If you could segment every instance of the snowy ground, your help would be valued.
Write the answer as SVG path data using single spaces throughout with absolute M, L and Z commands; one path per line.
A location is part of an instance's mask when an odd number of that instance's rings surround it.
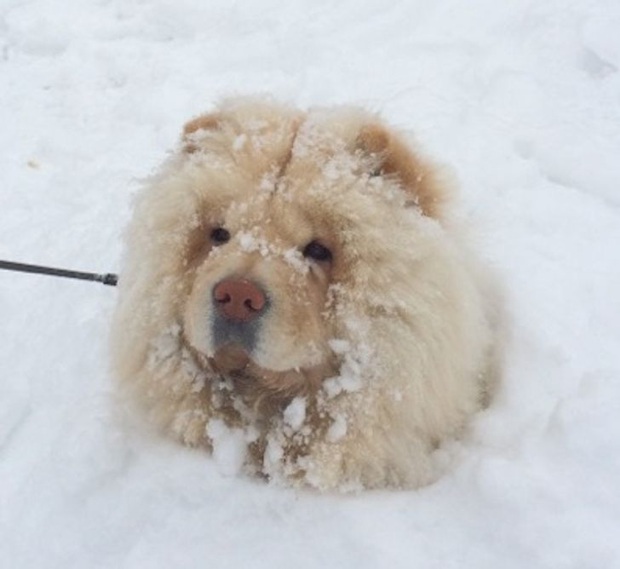
M 383 113 L 390 122 L 412 129 L 433 155 L 453 165 L 462 183 L 466 208 L 484 222 L 481 243 L 506 282 L 513 323 L 504 383 L 491 408 L 477 418 L 468 437 L 444 450 L 452 471 L 437 483 L 418 492 L 374 492 L 355 496 L 323 495 L 286 490 L 222 474 L 211 458 L 145 435 L 121 430 L 112 412 L 104 341 L 116 290 L 99 285 L 9 273 L 0 274 L 0 567 L 5 568 L 56 567 L 411 568 L 618 568 L 620 564 L 620 9 L 619 0 L 416 0 L 408 2 L 234 2 L 191 0 L 1 0 L 0 13 L 0 258 L 106 272 L 118 268 L 122 231 L 137 178 L 147 175 L 176 141 L 181 124 L 225 93 L 269 92 L 302 105 L 359 102 Z

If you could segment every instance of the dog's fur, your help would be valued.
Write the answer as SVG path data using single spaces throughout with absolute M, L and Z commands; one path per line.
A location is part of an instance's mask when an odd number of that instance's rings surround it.
M 415 487 L 434 479 L 432 452 L 444 439 L 456 435 L 486 396 L 494 362 L 491 315 L 486 277 L 468 248 L 462 228 L 452 215 L 452 195 L 437 169 L 374 116 L 356 108 L 302 111 L 261 99 L 227 99 L 215 112 L 187 123 L 179 149 L 139 195 L 127 237 L 127 253 L 119 284 L 119 300 L 112 331 L 113 364 L 125 396 L 139 404 L 156 424 L 188 444 L 212 448 L 222 427 L 241 435 L 247 445 L 246 468 L 270 478 L 324 489 L 366 487 Z M 270 307 L 257 323 L 255 346 L 216 345 L 213 294 L 214 285 L 230 277 L 249 279 L 264 289 Z M 331 250 L 332 260 L 317 261 L 303 256 L 304 246 L 316 240 Z M 217 245 L 209 236 L 217 226 L 228 229 L 231 241 Z

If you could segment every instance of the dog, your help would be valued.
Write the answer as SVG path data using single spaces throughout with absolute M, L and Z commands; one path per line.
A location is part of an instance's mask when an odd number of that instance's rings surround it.
M 435 480 L 439 471 L 433 453 L 443 442 L 459 435 L 470 417 L 485 404 L 497 375 L 495 306 L 488 271 L 472 250 L 447 175 L 401 135 L 368 111 L 347 107 L 301 110 L 265 98 L 225 99 L 213 112 L 199 116 L 185 125 L 179 147 L 136 196 L 119 283 L 119 295 L 111 333 L 112 368 L 122 397 L 162 430 L 185 443 L 215 451 L 227 435 L 237 441 L 244 470 L 279 483 L 323 489 L 415 488 Z

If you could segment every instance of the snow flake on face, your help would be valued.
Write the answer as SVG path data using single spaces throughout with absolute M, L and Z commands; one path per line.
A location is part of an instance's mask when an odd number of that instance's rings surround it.
M 259 249 L 259 244 L 255 237 L 251 233 L 247 232 L 241 232 L 238 236 L 238 240 L 242 251 L 250 253 Z
M 370 346 L 364 343 L 353 345 L 348 341 L 340 339 L 333 339 L 329 341 L 329 346 L 336 355 L 342 358 L 342 363 L 340 368 L 339 375 L 325 380 L 323 384 L 323 392 L 328 400 L 333 398 L 342 393 L 353 393 L 358 391 L 363 387 L 365 379 L 368 375 L 369 370 L 372 370 L 372 362 L 373 358 Z
M 341 375 L 327 379 L 323 385 L 323 390 L 328 399 L 331 399 L 344 392 L 353 393 L 360 390 L 362 386 L 361 378 L 359 376 L 348 374 L 342 368 Z
M 343 355 L 349 353 L 351 349 L 350 343 L 346 340 L 340 339 L 333 339 L 329 341 L 329 345 L 333 352 L 338 355 Z
M 150 348 L 148 355 L 148 367 L 153 371 L 162 366 L 178 355 L 181 349 L 181 339 L 180 341 L 181 328 L 179 324 L 175 323 L 165 330 L 159 335 L 151 341 Z
M 298 431 L 302 426 L 306 418 L 306 399 L 303 397 L 296 397 L 291 402 L 284 410 L 283 415 L 284 423 L 290 427 L 294 431 Z
M 342 414 L 338 414 L 334 418 L 333 422 L 329 428 L 326 435 L 328 442 L 336 442 L 342 439 L 346 435 L 347 431 L 347 422 L 345 416 Z
M 238 236 L 238 240 L 241 251 L 248 253 L 256 252 L 257 251 L 264 257 L 275 253 L 275 251 L 268 241 L 265 238 L 257 236 L 256 232 L 241 231 Z
M 308 261 L 304 258 L 302 254 L 297 248 L 291 248 L 284 251 L 282 255 L 284 261 L 296 271 L 302 274 L 306 274 L 309 270 L 310 266 Z
M 263 258 L 271 257 L 274 258 L 279 257 L 300 274 L 304 275 L 308 273 L 310 267 L 309 263 L 298 249 L 294 248 L 284 249 L 268 241 L 266 238 L 259 235 L 257 230 L 252 231 L 243 231 L 239 233 L 237 238 L 241 251 L 245 253 L 259 252 Z

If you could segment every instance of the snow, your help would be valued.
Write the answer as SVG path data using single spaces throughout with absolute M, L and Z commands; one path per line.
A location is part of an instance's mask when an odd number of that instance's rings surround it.
M 334 421 L 327 431 L 326 439 L 330 442 L 335 442 L 339 440 L 345 436 L 347 431 L 347 424 L 345 415 L 340 414 L 335 417 Z
M 429 154 L 451 164 L 460 180 L 467 213 L 481 221 L 480 245 L 505 281 L 511 320 L 505 378 L 490 408 L 478 416 L 466 436 L 440 450 L 446 473 L 437 483 L 416 492 L 370 492 L 346 496 L 288 490 L 235 474 L 244 440 L 240 433 L 219 430 L 223 451 L 213 459 L 118 421 L 106 360 L 106 333 L 115 293 L 112 287 L 12 273 L 0 273 L 0 567 L 276 567 L 601 568 L 620 567 L 620 152 L 620 4 L 615 0 L 470 0 L 412 0 L 408 2 L 247 2 L 177 0 L 4 0 L 0 6 L 0 258 L 102 272 L 116 270 L 135 180 L 148 175 L 178 138 L 182 123 L 227 93 L 268 92 L 301 105 L 359 103 L 381 112 L 392 123 L 412 130 Z
M 217 419 L 212 419 L 207 426 L 207 431 L 209 436 L 213 442 L 213 459 L 220 473 L 231 476 L 240 474 L 241 473 L 247 450 L 247 443 L 245 435 L 242 429 L 230 428 L 221 420 Z
M 304 423 L 306 418 L 306 401 L 304 397 L 296 397 L 291 402 L 284 410 L 283 415 L 283 422 L 287 425 L 294 431 L 296 431 L 300 429 Z

